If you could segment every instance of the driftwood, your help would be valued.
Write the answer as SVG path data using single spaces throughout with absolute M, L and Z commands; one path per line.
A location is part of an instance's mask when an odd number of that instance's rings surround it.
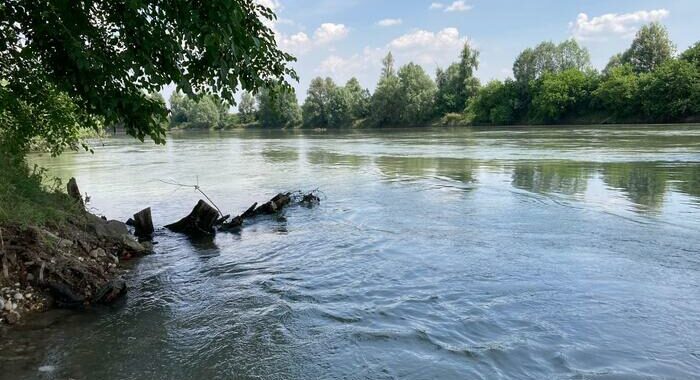
M 135 229 L 134 233 L 138 238 L 147 240 L 151 239 L 154 232 L 154 228 L 152 220 L 151 211 L 151 207 L 147 207 L 149 208 L 144 209 L 133 215 L 133 225 Z
M 67 185 L 67 189 L 68 195 L 84 208 L 85 204 L 75 178 L 73 176 L 69 181 Z
M 186 234 L 192 236 L 211 235 L 215 233 L 214 227 L 219 217 L 219 212 L 203 200 L 200 200 L 189 215 L 179 221 L 169 225 L 164 226 L 172 231 Z
M 259 206 L 256 202 L 243 213 L 235 217 L 229 222 L 221 225 L 220 230 L 225 231 L 235 231 L 241 228 L 245 220 L 254 218 L 263 215 L 271 215 L 280 211 L 291 203 L 292 199 L 292 193 L 279 193 L 269 201 Z

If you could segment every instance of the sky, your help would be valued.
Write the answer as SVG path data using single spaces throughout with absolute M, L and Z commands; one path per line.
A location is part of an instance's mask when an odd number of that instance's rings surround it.
M 305 97 L 309 82 L 316 76 L 331 77 L 338 83 L 344 83 L 354 75 L 364 87 L 374 90 L 381 68 L 381 59 L 390 51 L 394 54 L 397 67 L 410 62 L 419 63 L 433 78 L 437 67 L 446 67 L 457 59 L 464 42 L 468 41 L 480 51 L 480 65 L 476 75 L 484 83 L 492 79 L 504 79 L 512 75 L 512 63 L 520 52 L 543 41 L 557 42 L 573 38 L 589 49 L 594 68 L 602 69 L 612 55 L 627 49 L 640 26 L 652 21 L 659 21 L 666 25 L 677 48 L 681 51 L 700 39 L 700 0 L 464 0 L 458 1 L 386 0 L 257 0 L 277 12 L 278 20 L 271 25 L 281 48 L 297 57 L 298 61 L 292 65 L 300 76 L 300 82 L 294 84 L 300 103 Z

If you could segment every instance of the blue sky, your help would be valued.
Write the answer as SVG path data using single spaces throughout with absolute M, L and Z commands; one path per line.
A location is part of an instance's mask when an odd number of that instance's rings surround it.
M 294 65 L 302 80 L 296 86 L 299 100 L 303 101 L 309 81 L 316 76 L 329 76 L 341 83 L 355 75 L 364 86 L 373 90 L 380 70 L 380 59 L 390 50 L 394 53 L 398 66 L 412 61 L 419 63 L 433 76 L 437 66 L 444 67 L 455 60 L 464 40 L 469 39 L 481 53 L 481 63 L 477 75 L 483 81 L 510 77 L 513 61 L 520 51 L 546 40 L 559 41 L 574 37 L 590 50 L 593 66 L 601 69 L 613 54 L 626 49 L 640 26 L 650 21 L 659 20 L 668 27 L 671 37 L 681 51 L 700 38 L 700 0 L 654 1 L 650 0 L 490 0 L 443 1 L 311 0 L 258 0 L 277 11 L 279 20 L 273 25 L 282 48 L 297 56 L 298 60 Z

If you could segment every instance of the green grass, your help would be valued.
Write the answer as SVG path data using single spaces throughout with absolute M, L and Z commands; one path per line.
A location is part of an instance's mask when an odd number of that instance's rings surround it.
M 79 213 L 80 209 L 78 205 L 68 197 L 66 193 L 61 191 L 61 182 L 56 179 L 51 180 L 41 168 L 35 167 L 30 169 L 25 162 L 0 155 L 0 224 L 5 225 L 31 226 L 60 225 Z

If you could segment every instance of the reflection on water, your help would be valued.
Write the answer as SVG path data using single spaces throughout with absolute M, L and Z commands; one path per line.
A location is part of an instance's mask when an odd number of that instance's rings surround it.
M 235 213 L 281 190 L 321 188 L 326 198 L 319 208 L 291 207 L 282 217 L 267 219 L 236 234 L 218 234 L 214 240 L 194 241 L 158 228 L 156 253 L 137 262 L 129 276 L 130 294 L 121 304 L 77 314 L 49 313 L 18 330 L 0 330 L 0 379 L 195 379 L 261 378 L 270 379 L 344 378 L 351 379 L 490 379 L 691 379 L 700 373 L 700 157 L 700 126 L 613 127 L 498 129 L 437 129 L 402 131 L 331 131 L 323 133 L 268 130 L 172 134 L 165 148 L 121 139 L 106 140 L 94 156 L 70 153 L 59 158 L 33 157 L 61 178 L 76 176 L 82 189 L 92 196 L 91 207 L 121 220 L 150 205 L 157 227 L 185 216 L 200 196 L 196 192 L 162 185 L 161 179 L 200 184 L 220 208 Z

